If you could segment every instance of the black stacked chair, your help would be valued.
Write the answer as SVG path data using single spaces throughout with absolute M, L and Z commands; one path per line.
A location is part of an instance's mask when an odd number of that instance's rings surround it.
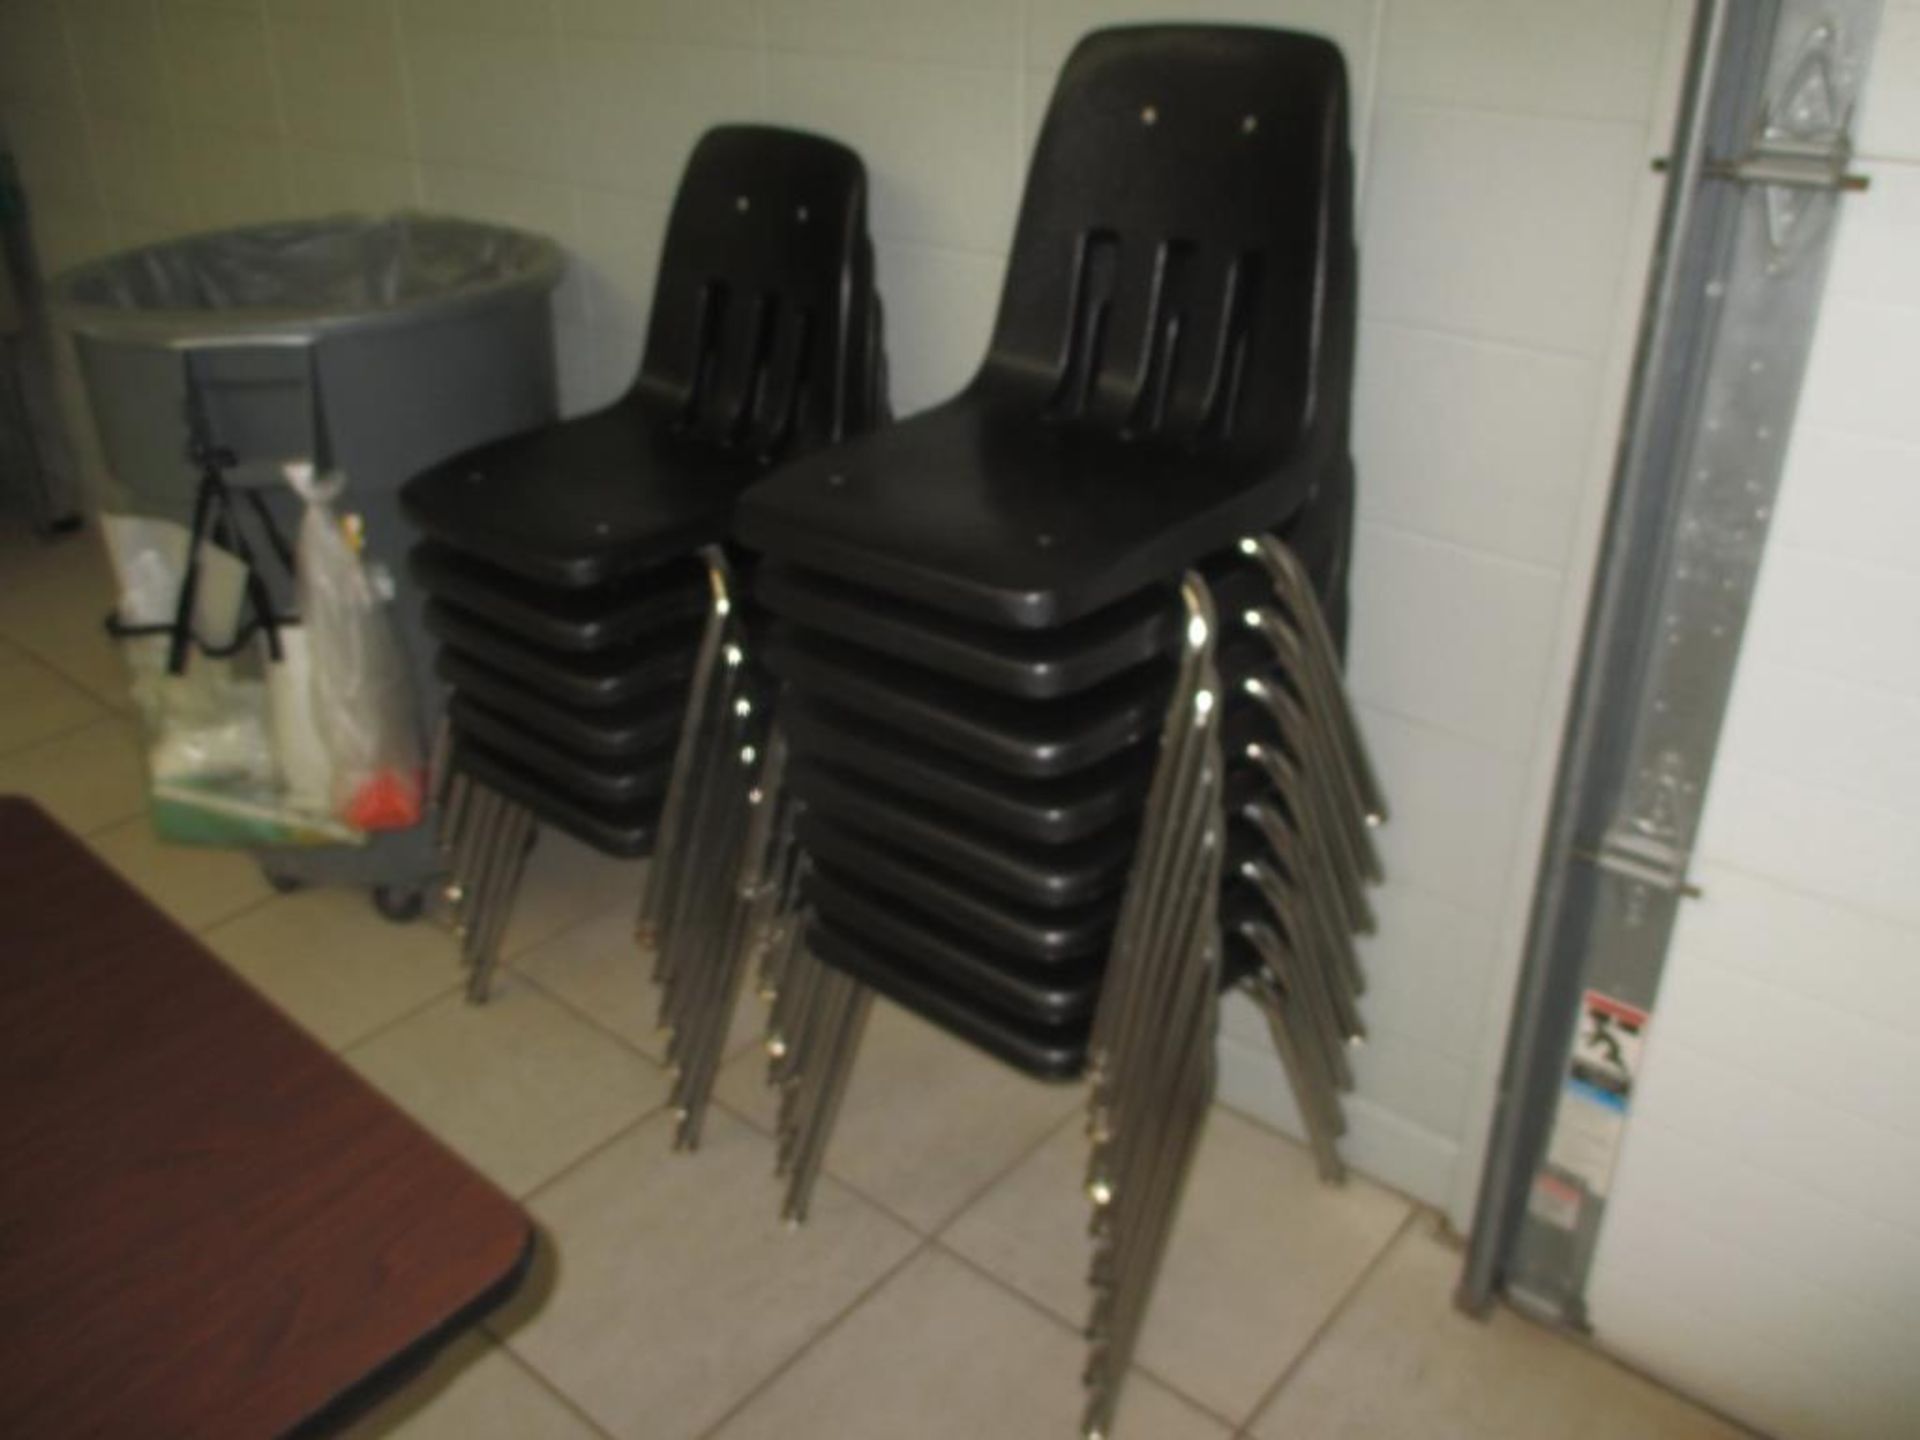
M 1067 62 L 1037 147 L 990 354 L 957 398 L 890 428 L 789 464 L 744 497 L 734 527 L 757 558 L 756 598 L 768 615 L 762 653 L 782 686 L 774 756 L 783 784 L 753 872 L 798 895 L 798 920 L 763 952 L 791 1219 L 803 1218 L 872 994 L 881 993 L 1025 1072 L 1050 1079 L 1092 1078 L 1097 1251 L 1088 1433 L 1107 1431 L 1212 1084 L 1217 995 L 1241 985 L 1266 1011 L 1324 1174 L 1338 1179 L 1339 1091 L 1351 1083 L 1345 1047 L 1361 1035 L 1351 934 L 1371 924 L 1363 889 L 1380 874 L 1368 831 L 1385 816 L 1338 679 L 1354 484 L 1348 441 L 1356 279 L 1345 67 L 1333 44 L 1300 34 L 1226 27 L 1143 27 L 1092 34 Z
M 641 366 L 629 392 L 606 410 L 478 448 L 412 480 L 403 499 L 423 537 L 411 562 L 430 597 L 426 620 L 439 641 L 438 672 L 451 691 L 438 766 L 449 898 L 471 970 L 470 996 L 484 999 L 525 858 L 540 825 L 554 825 L 610 855 L 655 855 L 655 877 L 701 861 L 677 852 L 699 841 L 702 718 L 714 705 L 751 710 L 736 575 L 722 544 L 740 491 L 778 461 L 863 433 L 884 417 L 885 380 L 862 161 L 845 146 L 816 136 L 753 125 L 710 130 L 692 153 L 669 222 Z

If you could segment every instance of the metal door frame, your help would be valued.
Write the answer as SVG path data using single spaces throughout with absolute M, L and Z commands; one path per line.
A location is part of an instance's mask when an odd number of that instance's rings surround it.
M 1679 903 L 1696 893 L 1687 871 L 1817 315 L 1840 195 L 1866 185 L 1850 173 L 1846 126 L 1866 67 L 1881 0 L 1699 0 L 1671 156 L 1670 172 L 1587 623 L 1569 713 L 1459 1304 L 1481 1314 L 1497 1295 L 1554 1322 L 1585 1329 L 1584 1287 L 1606 1202 L 1612 1151 L 1627 1121 L 1631 1073 L 1617 1091 L 1595 1090 L 1597 1122 L 1562 1097 L 1582 1084 L 1569 1063 L 1582 1014 L 1616 1001 L 1626 1015 L 1651 1011 Z

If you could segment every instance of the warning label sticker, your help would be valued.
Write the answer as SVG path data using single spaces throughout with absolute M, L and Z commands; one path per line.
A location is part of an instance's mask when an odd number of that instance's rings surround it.
M 1607 1196 L 1625 1127 L 1625 1119 L 1641 1059 L 1648 1013 L 1591 989 L 1583 995 L 1579 1023 L 1546 1157 L 1549 1168 L 1580 1182 L 1595 1197 Z
M 1536 1176 L 1529 1199 L 1528 1211 L 1544 1223 L 1559 1229 L 1572 1230 L 1577 1228 L 1584 1191 L 1579 1186 L 1566 1182 L 1553 1175 L 1544 1173 Z
M 1570 1063 L 1570 1077 L 1592 1090 L 1596 1103 L 1611 1103 L 1623 1113 L 1627 1107 L 1642 1051 L 1648 1013 L 1590 989 L 1584 995 Z
M 1569 1080 L 1563 1089 L 1546 1157 L 1549 1168 L 1581 1182 L 1592 1196 L 1603 1197 L 1607 1194 L 1625 1123 L 1625 1114 L 1578 1081 Z

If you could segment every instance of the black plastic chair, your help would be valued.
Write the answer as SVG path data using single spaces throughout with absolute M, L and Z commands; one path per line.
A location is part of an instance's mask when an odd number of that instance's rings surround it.
M 1082 43 L 1062 76 L 1035 154 L 991 349 L 974 381 L 956 399 L 871 437 L 783 468 L 740 506 L 735 533 L 752 548 L 952 613 L 1019 628 L 1057 627 L 1166 579 L 1250 532 L 1278 527 L 1339 479 L 1346 465 L 1355 281 L 1345 68 L 1336 46 L 1310 36 L 1223 27 L 1148 27 L 1101 32 Z
M 626 395 L 605 410 L 471 451 L 409 482 L 406 511 L 425 535 L 463 555 L 553 587 L 605 586 L 725 539 L 734 499 L 772 463 L 866 431 L 883 418 L 884 375 L 866 217 L 865 168 L 853 150 L 822 137 L 763 126 L 722 126 L 706 133 L 691 155 L 669 222 L 640 369 Z
M 1359 915 L 1344 870 L 1372 861 L 1352 827 L 1379 811 L 1336 676 L 1355 493 L 1348 440 L 1356 281 L 1345 68 L 1337 47 L 1312 36 L 1246 28 L 1164 26 L 1099 31 L 1083 40 L 1064 68 L 1037 145 L 989 354 L 958 397 L 889 428 L 786 464 L 741 500 L 734 534 L 760 557 L 758 599 L 771 617 L 764 659 L 779 679 L 808 925 L 775 969 L 774 1072 L 790 1092 L 782 1117 L 788 1215 L 803 1216 L 872 992 L 885 995 L 1032 1076 L 1095 1079 L 1096 1191 L 1118 1188 L 1128 1202 L 1103 1209 L 1090 1431 L 1106 1428 L 1169 1215 L 1211 1085 L 1212 1014 L 1221 985 L 1255 987 L 1324 1139 L 1338 1120 L 1317 982 L 1343 958 L 1324 926 Z
M 644 572 L 629 583 L 567 591 L 531 583 L 495 566 L 466 559 L 458 552 L 429 542 L 416 546 L 409 557 L 412 571 L 426 591 L 480 618 L 488 626 L 542 648 L 571 652 L 593 652 L 630 644 L 678 622 L 684 624 L 703 619 L 710 602 L 704 566 L 691 557 Z
M 482 999 L 525 847 L 543 821 L 615 855 L 646 854 L 654 847 L 680 755 L 687 705 L 717 625 L 738 625 L 739 615 L 715 607 L 731 510 L 742 489 L 778 462 L 867 431 L 885 415 L 885 379 L 862 161 L 848 148 L 822 137 L 762 126 L 725 126 L 705 134 L 690 157 L 668 226 L 641 365 L 628 392 L 606 410 L 483 446 L 418 475 L 403 491 L 404 508 L 424 537 L 410 563 L 430 598 L 425 623 L 442 645 L 437 672 L 452 688 L 442 769 L 449 889 L 474 973 L 471 994 Z
M 1222 27 L 1152 27 L 1105 32 L 1083 42 L 1063 76 L 1035 155 L 994 340 L 977 377 L 956 399 L 876 434 L 786 465 L 742 500 L 735 531 L 765 557 L 758 599 L 776 618 L 766 660 L 788 686 L 797 792 L 837 826 L 864 830 L 973 882 L 991 872 L 965 827 L 983 823 L 1010 858 L 1022 826 L 1038 827 L 1040 852 L 1026 852 L 1029 899 L 1072 872 L 1072 851 L 1098 832 L 1050 817 L 1060 783 L 1105 769 L 1117 786 L 1077 794 L 1110 827 L 1145 800 L 1143 758 L 1161 727 L 1179 621 L 1173 586 L 1186 568 L 1203 567 L 1227 610 L 1257 601 L 1235 547 L 1247 533 L 1282 531 L 1307 563 L 1327 610 L 1339 610 L 1353 499 L 1347 440 L 1355 281 L 1344 71 L 1337 49 L 1313 37 Z M 825 736 L 819 717 L 852 713 L 886 740 L 868 747 Z
M 422 615 L 427 628 L 442 644 L 442 650 L 502 673 L 551 697 L 557 703 L 589 712 L 682 691 L 693 666 L 692 649 L 701 634 L 701 622 L 689 622 L 648 641 L 588 652 L 556 650 L 529 644 L 513 635 L 490 626 L 471 613 L 440 600 L 431 600 Z

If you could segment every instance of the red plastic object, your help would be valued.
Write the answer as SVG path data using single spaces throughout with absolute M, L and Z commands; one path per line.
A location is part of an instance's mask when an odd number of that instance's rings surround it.
M 364 831 L 403 829 L 417 824 L 421 817 L 422 784 L 419 776 L 403 774 L 392 770 L 384 770 L 377 773 L 355 791 L 347 807 L 345 818 L 350 824 Z

